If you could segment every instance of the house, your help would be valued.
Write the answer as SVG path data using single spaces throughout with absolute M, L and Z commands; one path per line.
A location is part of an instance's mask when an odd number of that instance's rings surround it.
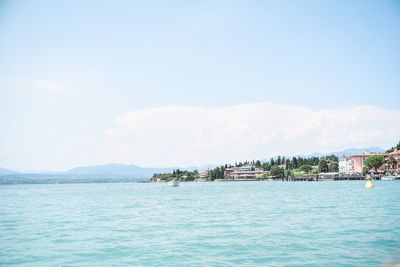
M 353 162 L 350 158 L 342 157 L 344 158 L 339 159 L 339 173 L 350 173 L 354 172 L 353 167 Z
M 360 154 L 354 155 L 350 157 L 350 160 L 352 160 L 353 166 L 353 172 L 358 173 L 362 173 L 364 168 L 364 160 L 368 157 L 374 155 L 383 155 L 380 153 L 363 153 L 365 154 Z
M 395 172 L 400 174 L 400 150 L 396 148 L 395 147 L 394 151 L 387 153 L 383 156 L 385 156 L 385 162 L 379 169 L 380 171 L 385 172 L 389 171 L 391 172 Z
M 204 171 L 200 171 L 199 174 L 199 179 L 204 180 L 206 180 L 209 176 L 209 171 L 207 170 L 202 170 Z
M 385 153 L 369 153 L 357 154 L 347 158 L 340 159 L 339 164 L 339 172 L 344 173 L 362 173 L 364 168 L 364 162 L 367 157 L 374 155 L 380 155 L 384 157 L 385 162 L 379 169 L 380 171 L 385 172 L 389 170 L 399 172 L 400 170 L 400 152 L 397 148 L 393 152 Z
M 226 168 L 224 172 L 224 179 L 231 180 L 255 180 L 261 178 L 261 177 L 269 175 L 270 173 L 269 171 L 265 171 L 261 169 L 255 168 L 252 166 L 241 166 L 243 167 L 238 167 Z

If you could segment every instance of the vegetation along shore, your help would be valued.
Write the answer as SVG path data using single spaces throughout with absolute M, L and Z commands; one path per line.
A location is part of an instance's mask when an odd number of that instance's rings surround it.
M 233 164 L 226 164 L 205 170 L 201 171 L 195 170 L 191 171 L 176 169 L 171 172 L 161 173 L 155 173 L 152 178 L 152 182 L 166 182 L 175 179 L 183 182 L 188 181 L 244 181 L 267 180 L 302 181 L 343 180 L 364 180 L 367 174 L 372 175 L 375 179 L 379 179 L 383 176 L 391 176 L 397 179 L 400 172 L 400 143 L 382 153 L 370 153 L 367 151 L 363 153 L 341 158 L 337 156 L 333 155 L 318 157 L 304 157 L 298 156 L 291 157 L 279 156 L 272 158 L 268 161 L 252 160 L 251 161 L 237 162 Z

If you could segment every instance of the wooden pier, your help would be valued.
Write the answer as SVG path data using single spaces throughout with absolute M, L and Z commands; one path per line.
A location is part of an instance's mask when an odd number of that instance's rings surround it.
M 321 174 L 317 175 L 297 176 L 284 177 L 282 178 L 272 178 L 272 180 L 281 181 L 294 181 L 292 182 L 301 181 L 332 181 L 353 180 L 365 180 L 366 176 L 365 176 L 361 174 Z

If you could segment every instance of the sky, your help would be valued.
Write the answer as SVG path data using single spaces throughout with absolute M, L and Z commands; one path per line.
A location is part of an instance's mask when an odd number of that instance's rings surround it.
M 111 163 L 135 164 L 146 167 L 187 166 L 226 163 L 251 159 L 263 159 L 275 155 L 293 155 L 335 151 L 352 147 L 378 146 L 388 149 L 400 140 L 400 1 L 176 1 L 86 1 L 0 0 L 0 166 L 17 170 L 66 170 L 75 166 Z

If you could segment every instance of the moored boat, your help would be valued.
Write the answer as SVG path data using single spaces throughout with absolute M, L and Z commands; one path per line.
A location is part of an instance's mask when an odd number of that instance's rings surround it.
M 175 187 L 179 186 L 179 181 L 175 178 L 169 182 L 168 185 L 168 186 Z
M 396 180 L 397 178 L 397 176 L 393 175 L 384 175 L 386 176 L 382 176 L 381 179 L 382 180 Z

